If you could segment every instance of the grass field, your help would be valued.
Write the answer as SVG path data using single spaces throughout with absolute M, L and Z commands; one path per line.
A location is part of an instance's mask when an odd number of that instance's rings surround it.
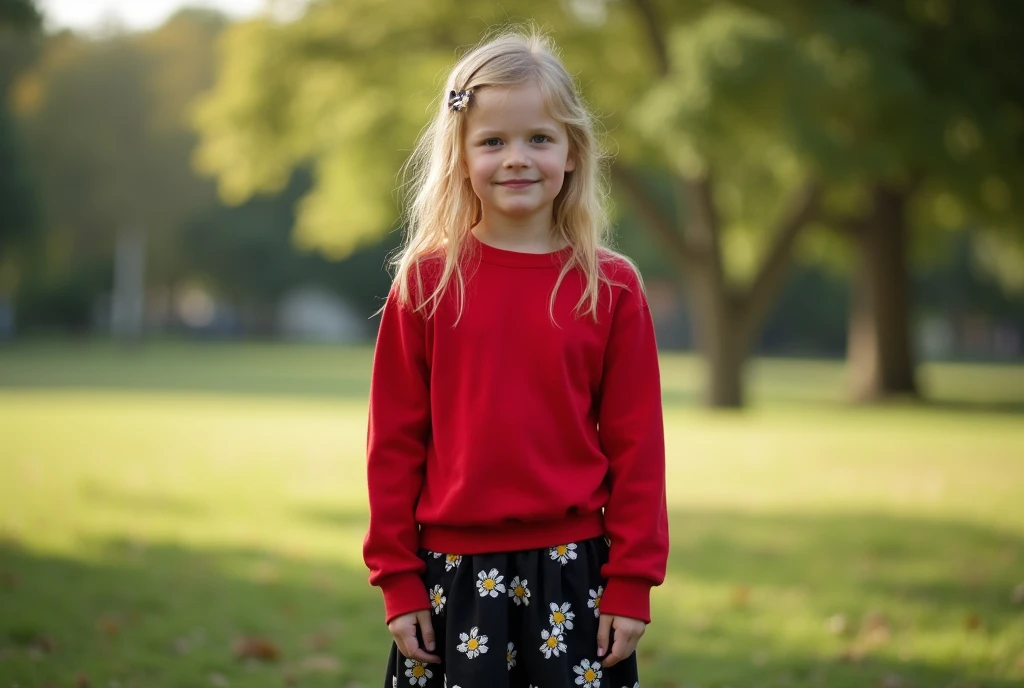
M 363 470 L 369 350 L 275 345 L 162 344 L 125 352 L 105 345 L 44 345 L 0 348 L 0 686 L 184 687 L 209 686 L 380 686 L 388 642 L 379 593 L 368 587 L 359 549 L 367 518 Z M 829 362 L 758 360 L 751 371 L 751 409 L 738 413 L 709 413 L 696 404 L 701 368 L 693 358 L 666 354 L 663 361 L 673 547 L 667 583 L 653 593 L 654 621 L 639 648 L 644 686 L 697 688 L 762 686 L 1010 688 L 1024 679 L 1024 366 L 928 365 L 921 378 L 935 404 L 850 408 L 842 403 L 842 366 Z

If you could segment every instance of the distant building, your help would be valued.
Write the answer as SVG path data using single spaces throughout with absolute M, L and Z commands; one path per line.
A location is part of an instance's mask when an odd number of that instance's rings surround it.
M 372 335 L 367 320 L 346 302 L 335 294 L 318 288 L 307 287 L 295 289 L 282 298 L 278 305 L 277 316 L 277 326 L 281 337 L 287 340 L 344 343 L 360 343 L 369 340 Z

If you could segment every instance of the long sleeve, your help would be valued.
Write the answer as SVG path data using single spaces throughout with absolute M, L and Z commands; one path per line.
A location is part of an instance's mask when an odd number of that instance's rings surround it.
M 653 325 L 646 300 L 635 274 L 630 270 L 626 285 L 615 305 L 605 357 L 599 413 L 599 436 L 602 449 L 609 461 L 610 496 L 605 509 L 605 528 L 611 543 L 609 560 L 601 569 L 608 582 L 601 604 L 601 612 L 650 621 L 650 588 L 664 582 L 669 546 L 665 483 L 665 445 L 658 354 Z
M 375 350 L 371 379 L 367 451 L 367 475 L 370 509 L 370 522 L 363 548 L 364 561 L 370 570 L 369 582 L 382 588 L 387 620 L 414 611 L 430 608 L 429 597 L 420 577 L 426 568 L 417 554 L 419 537 L 415 509 L 423 482 L 430 425 L 429 369 L 426 353 L 424 317 L 398 304 L 397 289 L 393 288 L 384 308 Z

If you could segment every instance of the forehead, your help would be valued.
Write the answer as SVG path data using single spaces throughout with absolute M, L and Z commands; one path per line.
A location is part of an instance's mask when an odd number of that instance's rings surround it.
M 488 86 L 473 94 L 473 104 L 468 110 L 467 130 L 492 129 L 507 130 L 526 129 L 544 126 L 561 129 L 562 125 L 551 114 L 540 86 L 534 80 L 526 83 L 512 86 Z

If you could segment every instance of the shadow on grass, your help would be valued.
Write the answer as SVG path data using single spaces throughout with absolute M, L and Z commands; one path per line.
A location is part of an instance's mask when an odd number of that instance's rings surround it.
M 844 515 L 755 515 L 733 512 L 677 511 L 672 514 L 673 540 L 669 587 L 654 592 L 655 620 L 640 647 L 645 685 L 696 688 L 739 686 L 915 687 L 984 685 L 989 688 L 1017 686 L 1011 656 L 989 665 L 964 660 L 956 643 L 944 656 L 930 648 L 915 650 L 913 640 L 948 625 L 968 644 L 988 643 L 988 656 L 1024 646 L 1019 607 L 1013 607 L 1008 596 L 1024 570 L 1024 541 L 1017 535 L 965 524 L 859 513 Z M 368 588 L 362 567 L 288 556 L 252 548 L 195 548 L 159 542 L 106 540 L 83 543 L 80 558 L 40 554 L 13 542 L 0 545 L 0 677 L 4 686 L 71 685 L 81 673 L 95 686 L 193 686 L 226 685 L 379 686 L 389 644 L 378 591 Z M 281 656 L 277 662 L 235 659 L 234 642 L 249 635 L 268 639 Z M 313 524 L 346 529 L 365 521 L 365 515 L 322 510 L 303 513 Z M 846 628 L 824 628 L 837 615 L 848 620 Z M 977 617 L 977 627 L 965 628 L 965 619 Z

